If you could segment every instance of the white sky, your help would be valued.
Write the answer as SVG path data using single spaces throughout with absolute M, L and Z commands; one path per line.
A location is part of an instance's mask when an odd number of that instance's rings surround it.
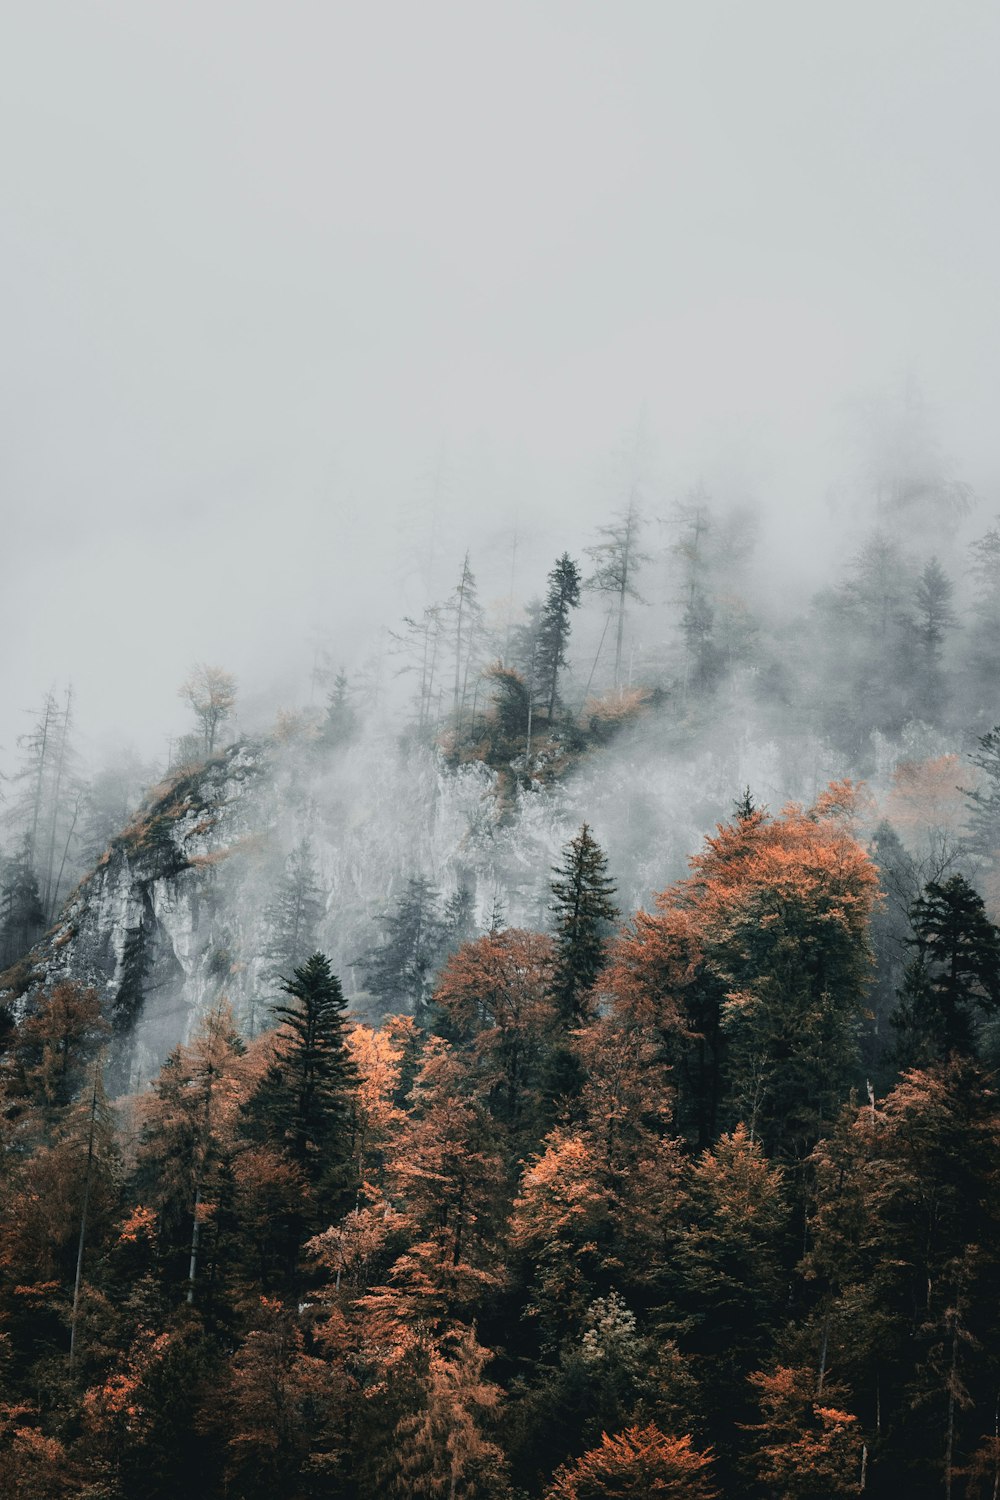
M 841 402 L 914 372 L 939 410 L 943 437 L 983 496 L 984 525 L 999 506 L 995 407 L 1000 386 L 998 169 L 1000 6 L 959 0 L 753 0 L 529 0 L 351 0 L 32 2 L 8 8 L 0 29 L 0 475 L 4 542 L 0 764 L 47 686 L 73 680 L 86 737 L 127 739 L 156 754 L 185 721 L 174 689 L 195 658 L 231 666 L 251 690 L 287 681 L 289 702 L 300 697 L 315 630 L 326 630 L 350 661 L 366 628 L 400 614 L 400 508 L 413 502 L 444 443 L 452 463 L 455 560 L 516 513 L 542 554 L 581 546 L 601 510 L 600 467 L 644 413 L 670 490 L 703 475 L 733 474 L 769 508 L 776 544 L 808 558 L 836 456 Z

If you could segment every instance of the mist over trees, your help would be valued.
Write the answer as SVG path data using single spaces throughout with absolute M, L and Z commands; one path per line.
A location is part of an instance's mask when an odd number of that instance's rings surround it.
M 1000 992 L 1000 708 L 990 660 L 996 541 L 946 467 L 882 455 L 866 520 L 851 526 L 818 588 L 784 587 L 752 506 L 696 484 L 675 501 L 635 474 L 591 533 L 568 532 L 536 565 L 523 534 L 499 556 L 456 545 L 439 596 L 396 618 L 376 642 L 329 641 L 313 649 L 307 702 L 283 704 L 252 738 L 237 733 L 234 674 L 202 666 L 180 689 L 191 718 L 158 768 L 122 746 L 89 773 L 75 743 L 73 694 L 44 693 L 5 791 L 0 917 L 5 992 L 0 1061 L 5 1196 L 0 1210 L 1 1474 L 12 1494 L 210 1495 L 542 1497 L 643 1494 L 987 1496 L 996 1482 L 995 1198 Z M 101 948 L 110 1003 L 71 972 L 92 870 L 135 871 Z M 214 831 L 224 808 L 236 819 L 229 843 Z M 171 881 L 195 892 L 178 918 Z

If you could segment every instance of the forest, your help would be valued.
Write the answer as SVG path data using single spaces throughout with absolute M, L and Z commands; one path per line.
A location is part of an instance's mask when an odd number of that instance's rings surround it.
M 994 921 L 1000 889 L 1000 531 L 987 527 L 950 571 L 921 540 L 971 501 L 957 480 L 887 485 L 878 530 L 862 534 L 844 573 L 790 617 L 754 569 L 752 516 L 723 512 L 700 490 L 678 505 L 658 558 L 650 518 L 633 495 L 579 555 L 556 558 L 536 599 L 489 614 L 466 553 L 451 594 L 391 630 L 383 656 L 353 677 L 315 657 L 322 702 L 284 711 L 254 740 L 279 818 L 238 848 L 190 854 L 178 828 L 210 841 L 207 782 L 236 775 L 233 674 L 200 665 L 180 689 L 193 726 L 158 777 L 128 758 L 85 779 L 72 745 L 72 697 L 47 694 L 10 787 L 3 886 L 0 1081 L 0 1493 L 18 1500 L 420 1496 L 475 1500 L 612 1500 L 623 1497 L 831 1500 L 837 1496 L 995 1498 L 1000 1488 L 1000 931 Z M 648 799 L 626 831 L 597 791 L 642 762 L 685 797 L 710 763 L 729 804 L 702 788 L 694 815 L 709 827 L 679 870 Z M 475 776 L 475 810 L 443 863 L 401 837 L 416 755 L 445 788 Z M 196 971 L 165 981 L 153 948 L 170 929 L 161 894 L 194 889 L 215 924 Z M 388 797 L 353 808 L 376 873 L 360 896 L 331 861 L 351 826 L 336 790 L 371 778 L 381 714 Z M 177 1002 L 168 1046 L 147 1077 L 114 1070 L 160 986 Z M 108 870 L 143 869 L 150 924 L 122 927 L 93 893 Z M 105 956 L 84 972 L 78 927 L 89 902 Z M 638 625 L 659 566 L 670 576 L 655 630 Z M 757 752 L 764 786 L 734 779 Z M 241 859 L 256 884 L 224 886 Z

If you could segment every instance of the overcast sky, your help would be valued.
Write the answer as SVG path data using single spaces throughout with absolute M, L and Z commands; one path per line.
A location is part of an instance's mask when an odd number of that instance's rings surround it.
M 737 472 L 797 549 L 818 537 L 844 400 L 915 375 L 938 411 L 943 438 L 983 497 L 984 526 L 998 508 L 996 414 L 1000 377 L 998 183 L 1000 6 L 959 0 L 754 0 L 566 0 L 415 0 L 30 2 L 6 7 L 0 47 L 0 345 L 4 559 L 0 622 L 6 666 L 0 732 L 7 755 L 46 686 L 73 681 L 88 745 L 110 736 L 159 755 L 184 718 L 175 687 L 195 658 L 230 666 L 252 691 L 284 681 L 294 702 L 318 631 L 342 640 L 349 661 L 364 627 L 399 614 L 401 510 L 417 502 L 443 452 L 450 477 L 455 551 L 492 535 L 513 511 L 544 548 L 575 544 L 601 510 L 601 465 L 643 417 L 669 486 Z

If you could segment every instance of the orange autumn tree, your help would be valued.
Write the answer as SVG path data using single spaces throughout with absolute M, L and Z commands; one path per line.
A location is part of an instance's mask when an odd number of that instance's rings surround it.
M 754 1464 L 759 1480 L 773 1500 L 837 1500 L 859 1494 L 864 1474 L 865 1451 L 856 1416 L 841 1408 L 846 1394 L 840 1387 L 830 1383 L 820 1394 L 814 1370 L 781 1366 L 771 1374 L 758 1372 L 749 1377 L 758 1394 L 762 1420 L 750 1428 L 758 1436 Z
M 632 1427 L 615 1436 L 604 1435 L 600 1445 L 558 1470 L 544 1500 L 653 1500 L 715 1500 L 718 1492 L 710 1480 L 711 1454 L 695 1451 L 689 1436 L 669 1437 L 653 1424 Z
M 650 1021 L 679 1040 L 671 1083 L 689 1092 L 679 1103 L 681 1119 L 690 1118 L 702 1141 L 711 1124 L 745 1120 L 770 1151 L 801 1161 L 836 1111 L 853 1078 L 858 1030 L 872 961 L 867 930 L 879 892 L 876 868 L 852 829 L 860 790 L 846 782 L 834 783 L 808 810 L 791 804 L 776 818 L 748 803 L 691 859 L 692 874 L 659 896 L 655 915 L 641 914 L 617 946 L 607 980 L 617 1010 Z M 702 1061 L 692 1063 L 685 1039 Z
M 538 1070 L 542 1051 L 554 1018 L 554 1006 L 550 995 L 554 950 L 549 937 L 516 928 L 492 932 L 465 944 L 447 960 L 433 997 L 443 1032 L 470 1047 L 476 1066 L 477 1090 L 484 1097 L 493 1118 L 516 1136 L 538 1102 Z

